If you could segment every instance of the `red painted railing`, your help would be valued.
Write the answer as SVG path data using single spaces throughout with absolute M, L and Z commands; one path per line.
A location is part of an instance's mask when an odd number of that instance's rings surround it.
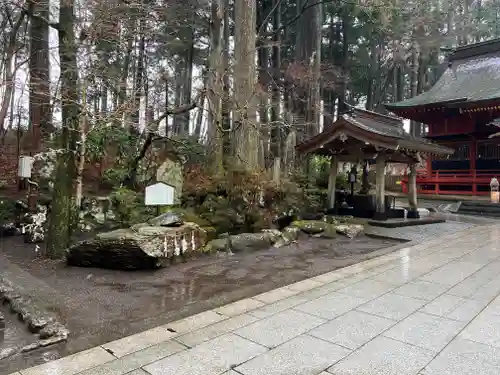
M 500 170 L 474 170 L 470 171 L 456 170 L 434 171 L 430 174 L 423 170 L 417 172 L 417 184 L 418 192 L 422 194 L 470 195 L 489 195 L 489 189 L 478 191 L 478 185 L 484 186 L 488 187 L 493 177 L 500 178 Z M 448 186 L 470 186 L 472 190 L 452 190 L 440 188 Z M 408 191 L 408 180 L 406 176 L 402 180 L 402 185 L 404 193 Z M 431 189 L 423 185 L 434 185 Z

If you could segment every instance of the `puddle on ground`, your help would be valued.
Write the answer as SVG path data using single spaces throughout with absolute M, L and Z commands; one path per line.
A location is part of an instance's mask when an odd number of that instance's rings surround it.
M 35 342 L 37 340 L 37 336 L 32 334 L 24 323 L 18 319 L 17 314 L 11 313 L 8 304 L 2 304 L 0 310 L 4 317 L 5 321 L 5 328 L 2 333 L 0 330 L 0 350 L 6 349 L 12 347 L 21 347 L 28 344 Z

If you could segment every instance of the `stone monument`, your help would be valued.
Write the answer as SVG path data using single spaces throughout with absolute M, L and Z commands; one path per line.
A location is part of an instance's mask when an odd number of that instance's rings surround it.
M 162 182 L 171 186 L 174 187 L 176 193 L 174 200 L 174 204 L 180 204 L 180 198 L 182 194 L 183 180 L 183 166 L 181 162 L 177 161 L 167 158 L 159 167 L 156 174 L 156 182 Z

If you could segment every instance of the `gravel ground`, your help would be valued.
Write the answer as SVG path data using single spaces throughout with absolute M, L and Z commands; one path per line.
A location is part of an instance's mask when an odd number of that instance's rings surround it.
M 234 301 L 359 262 L 394 250 L 395 241 L 361 236 L 352 240 L 342 237 L 332 240 L 308 239 L 286 247 L 269 249 L 252 253 L 204 257 L 156 271 L 126 272 L 87 268 L 66 267 L 62 262 L 52 262 L 36 258 L 33 245 L 27 245 L 19 238 L 0 238 L 0 273 L 21 287 L 47 310 L 52 311 L 71 332 L 68 342 L 0 361 L 0 374 L 6 374 L 92 347 Z M 30 339 L 17 333 L 8 337 L 10 341 Z

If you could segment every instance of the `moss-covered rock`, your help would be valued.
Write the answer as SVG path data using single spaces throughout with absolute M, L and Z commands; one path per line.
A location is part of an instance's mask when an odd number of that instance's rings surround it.
M 229 238 L 218 238 L 211 240 L 203 247 L 202 252 L 204 253 L 225 252 L 230 252 L 231 249 L 230 244 Z
M 330 239 L 334 239 L 338 237 L 338 235 L 337 228 L 335 224 L 328 224 L 323 232 L 322 232 L 315 236 L 317 236 L 321 238 Z
M 364 226 L 359 224 L 340 224 L 342 225 L 337 225 L 336 228 L 337 233 L 339 233 L 348 237 L 352 239 L 360 234 L 364 231 Z
M 129 228 L 134 231 L 138 231 L 139 229 L 144 227 L 151 226 L 149 223 L 138 223 L 133 225 Z
M 182 218 L 184 222 L 191 222 L 196 224 L 200 226 L 201 227 L 207 227 L 212 226 L 211 222 L 203 218 L 192 210 L 193 209 L 176 207 L 174 208 L 166 208 L 163 213 L 170 212 L 174 213 L 178 215 Z
M 268 230 L 257 233 L 244 233 L 236 235 L 230 236 L 231 250 L 236 253 L 246 251 L 252 251 L 269 248 L 281 237 L 281 233 L 279 231 Z
M 98 234 L 94 239 L 78 243 L 68 249 L 66 253 L 66 258 L 69 265 L 85 267 L 95 267 L 132 270 L 137 269 L 152 269 L 164 266 L 177 258 L 190 256 L 194 253 L 200 252 L 206 241 L 205 233 L 198 225 L 190 223 L 179 227 L 143 226 L 135 226 L 136 230 L 128 229 L 120 229 L 110 232 Z
M 317 234 L 323 232 L 326 228 L 328 224 L 326 222 L 317 220 L 297 220 L 292 223 L 291 226 L 299 228 L 302 231 L 308 234 L 312 235 Z
M 337 237 L 337 234 L 341 234 L 351 238 L 353 238 L 363 232 L 364 228 L 363 224 L 358 224 L 359 221 L 351 216 L 329 216 L 326 221 L 310 220 L 300 220 L 293 222 L 289 228 L 297 228 L 301 231 L 319 238 L 328 238 L 332 239 Z
M 253 251 L 270 248 L 272 246 L 282 239 L 282 234 L 279 230 L 273 229 L 267 229 L 257 233 L 243 233 L 234 235 L 224 234 L 219 238 L 208 242 L 203 251 L 206 252 L 227 252 L 231 251 L 235 253 L 249 251 Z
M 201 226 L 201 229 L 205 230 L 207 241 L 209 241 L 213 240 L 217 238 L 217 229 L 212 226 Z
M 297 241 L 298 238 L 301 231 L 298 227 L 290 226 L 285 228 L 284 228 L 281 233 L 281 237 L 275 242 L 274 247 L 278 247 L 277 248 L 285 246 Z

